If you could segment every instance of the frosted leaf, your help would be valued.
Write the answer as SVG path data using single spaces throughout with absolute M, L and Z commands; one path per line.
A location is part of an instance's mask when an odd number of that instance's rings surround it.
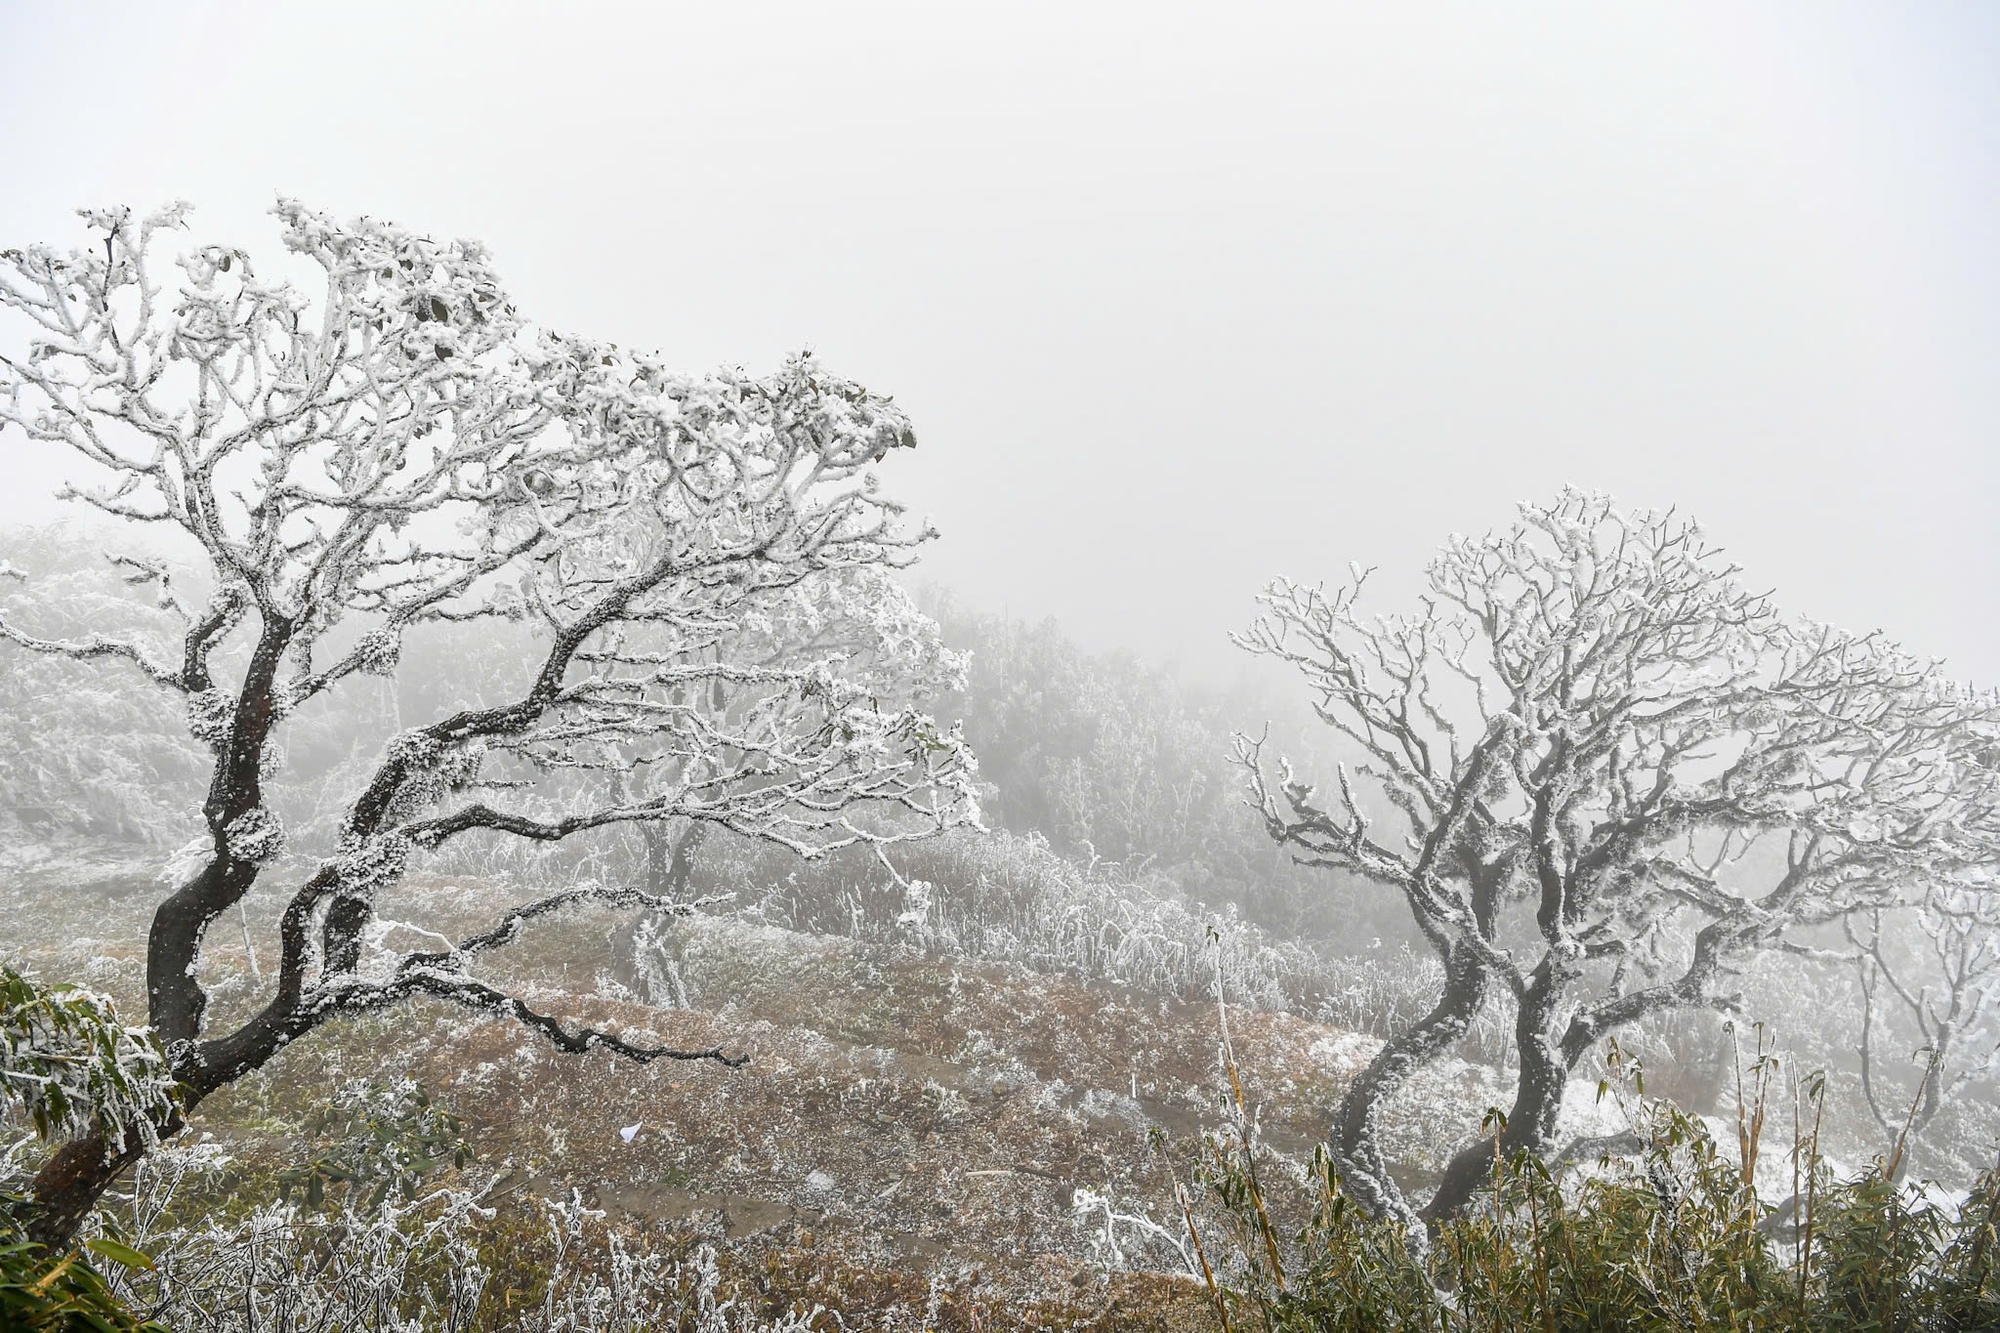
M 273 741 L 267 741 L 260 756 L 259 765 L 259 776 L 268 780 L 283 773 L 289 761 L 289 754 L 285 747 Z
M 444 751 L 443 745 L 433 737 L 418 731 L 408 731 L 398 735 L 389 743 L 389 756 L 392 762 L 403 764 L 413 768 L 428 768 L 435 764 Z
M 414 848 L 409 838 L 399 835 L 371 837 L 343 849 L 336 862 L 336 871 L 342 891 L 352 896 L 372 898 L 376 890 L 400 877 Z
M 135 1128 L 149 1145 L 158 1142 L 157 1125 L 170 1116 L 177 1083 L 150 1029 L 121 1025 L 109 998 L 74 986 L 43 987 L 11 969 L 0 966 L 0 1092 L 18 1105 L 46 1142 L 83 1137 L 102 1125 L 114 1146 Z
M 486 753 L 484 744 L 475 744 L 454 749 L 438 762 L 435 772 L 436 781 L 442 790 L 459 790 L 477 783 Z

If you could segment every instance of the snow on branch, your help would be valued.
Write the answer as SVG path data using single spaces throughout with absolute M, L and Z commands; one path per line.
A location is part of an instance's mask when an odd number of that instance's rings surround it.
M 748 1063 L 748 1054 L 729 1055 L 723 1047 L 685 1048 L 642 1044 L 588 1025 L 565 1027 L 559 1018 L 531 1008 L 525 1000 L 458 972 L 421 966 L 403 969 L 388 983 L 343 987 L 326 993 L 327 1011 L 351 1012 L 385 1007 L 419 994 L 452 1002 L 473 1011 L 517 1020 L 560 1050 L 577 1055 L 600 1049 L 640 1064 L 662 1059 L 681 1061 L 712 1061 L 733 1069 Z
M 381 979 L 369 980 L 357 970 L 328 975 L 304 994 L 291 1019 L 292 1035 L 302 1035 L 332 1013 L 382 1009 L 417 995 L 429 995 L 481 1012 L 521 1022 L 564 1051 L 581 1054 L 597 1048 L 643 1064 L 657 1059 L 713 1060 L 728 1067 L 740 1067 L 749 1057 L 727 1055 L 721 1047 L 690 1049 L 645 1045 L 588 1025 L 571 1029 L 489 982 L 472 978 L 466 970 L 478 957 L 516 943 L 530 922 L 584 906 L 637 909 L 655 915 L 685 916 L 730 902 L 729 894 L 677 901 L 631 887 L 590 883 L 509 909 L 491 929 L 467 937 L 443 951 L 412 953 L 391 961 Z
M 405 958 L 396 966 L 399 972 L 439 968 L 462 970 L 469 960 L 481 954 L 503 948 L 517 941 L 529 922 L 581 906 L 638 909 L 655 916 L 687 916 L 732 902 L 733 895 L 711 895 L 687 901 L 673 900 L 627 886 L 586 884 L 510 909 L 493 928 L 463 940 L 446 952 L 417 954 Z
M 2000 786 L 1992 759 L 2000 709 L 1874 635 L 1853 635 L 1779 614 L 1766 595 L 1746 590 L 1695 524 L 1668 514 L 1620 512 L 1603 496 L 1571 491 L 1549 506 L 1525 506 L 1514 529 L 1481 539 L 1454 538 L 1429 569 L 1430 592 L 1418 617 L 1364 618 L 1355 608 L 1364 577 L 1329 591 L 1279 580 L 1263 596 L 1266 613 L 1238 643 L 1292 664 L 1309 684 L 1320 718 L 1348 740 L 1404 827 L 1402 847 L 1376 837 L 1345 767 L 1332 806 L 1282 765 L 1276 785 L 1265 775 L 1261 742 L 1240 739 L 1237 753 L 1272 834 L 1308 858 L 1416 892 L 1420 867 L 1463 884 L 1478 864 L 1503 868 L 1516 894 L 1538 898 L 1552 945 L 1607 931 L 1623 936 L 1679 913 L 1728 922 L 1728 934 L 1749 943 L 1905 894 L 1924 877 L 1991 861 L 2000 842 Z M 1786 869 L 1758 879 L 1745 856 L 1773 836 L 1790 841 Z

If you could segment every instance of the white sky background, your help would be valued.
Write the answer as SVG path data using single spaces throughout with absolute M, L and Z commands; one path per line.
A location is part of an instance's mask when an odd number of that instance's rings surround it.
M 1445 535 L 1505 524 L 1514 505 L 1571 482 L 1691 513 L 1787 607 L 1854 628 L 1879 627 L 1982 684 L 2000 683 L 2000 463 L 2000 6 L 1947 4 L 1382 6 L 813 4 L 91 4 L 0 2 L 0 243 L 76 240 L 75 205 L 195 200 L 199 233 L 270 251 L 272 195 L 488 241 L 529 318 L 662 352 L 688 370 L 728 361 L 762 370 L 799 345 L 911 410 L 921 446 L 883 469 L 889 488 L 944 529 L 926 571 L 979 605 L 1059 618 L 1078 639 L 1212 672 L 1234 668 L 1225 640 L 1270 576 L 1333 577 L 1351 560 L 1382 567 L 1384 609 L 1395 609 Z M 57 468 L 0 435 L 0 522 L 50 518 Z

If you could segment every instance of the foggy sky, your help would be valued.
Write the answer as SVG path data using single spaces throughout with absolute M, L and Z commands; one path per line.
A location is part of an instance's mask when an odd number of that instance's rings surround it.
M 1387 609 L 1449 532 L 1486 530 L 1567 481 L 1694 514 L 1783 606 L 1856 629 L 1880 627 L 1971 680 L 2000 684 L 1995 440 L 2000 418 L 2000 8 L 1966 5 L 1352 7 L 1146 4 L 102 5 L 0 1 L 0 244 L 76 239 L 75 205 L 194 200 L 197 234 L 269 251 L 273 194 L 487 241 L 530 319 L 659 351 L 689 371 L 728 361 L 764 370 L 799 346 L 910 409 L 921 446 L 883 469 L 886 486 L 943 529 L 926 571 L 981 606 L 1059 618 L 1084 643 L 1224 671 L 1257 587 L 1273 576 L 1334 577 L 1352 560 L 1380 566 Z M 0 434 L 0 522 L 50 517 L 57 469 Z

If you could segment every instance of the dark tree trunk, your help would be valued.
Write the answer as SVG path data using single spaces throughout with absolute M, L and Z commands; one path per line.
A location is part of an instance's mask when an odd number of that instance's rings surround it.
M 671 878 L 676 849 L 665 828 L 654 824 L 640 824 L 638 828 L 644 855 L 643 881 L 648 891 L 657 894 L 664 891 Z
M 1436 1007 L 1406 1033 L 1391 1039 L 1345 1093 L 1335 1115 L 1328 1146 L 1348 1192 L 1370 1214 L 1412 1225 L 1419 1219 L 1391 1175 L 1380 1146 L 1379 1117 L 1381 1106 L 1410 1076 L 1439 1057 L 1467 1033 L 1483 1005 L 1489 988 L 1490 970 L 1468 943 L 1453 942 L 1445 956 L 1445 985 Z
M 329 975 L 354 971 L 360 964 L 365 929 L 372 915 L 372 906 L 364 899 L 351 896 L 342 896 L 334 899 L 328 907 L 322 929 L 322 966 Z
M 1555 1026 L 1577 972 L 1548 956 L 1531 975 L 1517 1015 L 1516 1035 L 1521 1071 L 1516 1098 L 1505 1129 L 1493 1140 L 1481 1140 L 1462 1149 L 1452 1160 L 1436 1193 L 1423 1211 L 1424 1220 L 1432 1226 L 1462 1211 L 1486 1183 L 1497 1152 L 1508 1157 L 1522 1150 L 1546 1159 L 1553 1147 L 1556 1123 L 1571 1073 L 1599 1039 L 1651 1014 L 1700 1003 L 1729 936 L 1725 923 L 1717 922 L 1698 932 L 1692 961 L 1684 975 L 1662 985 L 1625 994 L 1572 1014 L 1558 1035 Z
M 259 875 L 260 865 L 232 854 L 229 831 L 233 822 L 262 803 L 261 770 L 265 743 L 277 718 L 275 679 L 294 630 L 288 622 L 267 616 L 240 689 L 226 742 L 219 748 L 203 812 L 215 842 L 215 854 L 204 868 L 157 907 L 147 939 L 148 1018 L 182 1083 L 183 1102 L 170 1123 L 159 1127 L 162 1136 L 177 1132 L 195 1101 L 247 1070 L 238 1067 L 217 1078 L 199 1049 L 208 998 L 196 975 L 202 940 L 214 920 L 241 900 Z M 104 1192 L 146 1152 L 146 1139 L 135 1131 L 114 1148 L 102 1132 L 63 1145 L 35 1177 L 27 1229 L 30 1239 L 55 1250 L 67 1247 Z M 204 689 L 209 683 L 204 665 L 189 680 Z M 247 1067 L 259 1066 L 276 1048 L 275 1042 Z
M 214 840 L 215 854 L 204 870 L 179 888 L 157 908 L 149 934 L 147 961 L 149 1018 L 162 1043 L 171 1050 L 179 1043 L 199 1040 L 208 998 L 195 974 L 203 938 L 213 922 L 242 899 L 259 875 L 259 865 L 232 854 L 229 832 L 232 823 L 262 803 L 261 769 L 265 745 L 277 720 L 276 677 L 294 632 L 290 622 L 267 616 L 240 689 L 226 742 L 218 750 L 203 813 Z
M 136 1132 L 129 1134 L 121 1148 L 113 1149 L 102 1131 L 63 1145 L 38 1172 L 31 1188 L 32 1199 L 25 1228 L 28 1240 L 43 1246 L 52 1254 L 68 1249 L 77 1231 L 107 1189 L 145 1153 L 145 1140 Z
M 675 837 L 662 825 L 642 824 L 639 829 L 645 865 L 643 882 L 647 892 L 673 899 L 684 898 L 691 884 L 696 853 L 708 834 L 709 825 L 691 822 Z M 676 919 L 670 913 L 642 918 L 620 933 L 613 942 L 612 977 L 649 1003 L 679 1007 L 686 1005 L 686 993 L 674 973 L 671 987 L 665 993 L 648 978 L 641 956 L 642 936 L 658 946 L 673 937 Z M 678 968 L 678 948 L 667 960 L 670 969 Z
M 1574 1060 L 1549 1029 L 1567 989 L 1568 977 L 1547 958 L 1533 973 L 1518 1010 L 1515 1033 L 1521 1067 L 1517 1093 L 1505 1125 L 1492 1140 L 1482 1139 L 1461 1149 L 1449 1163 L 1439 1187 L 1421 1213 L 1426 1224 L 1434 1225 L 1463 1211 L 1488 1180 L 1496 1155 L 1510 1157 L 1519 1150 L 1546 1157 L 1552 1143 L 1556 1121 Z

